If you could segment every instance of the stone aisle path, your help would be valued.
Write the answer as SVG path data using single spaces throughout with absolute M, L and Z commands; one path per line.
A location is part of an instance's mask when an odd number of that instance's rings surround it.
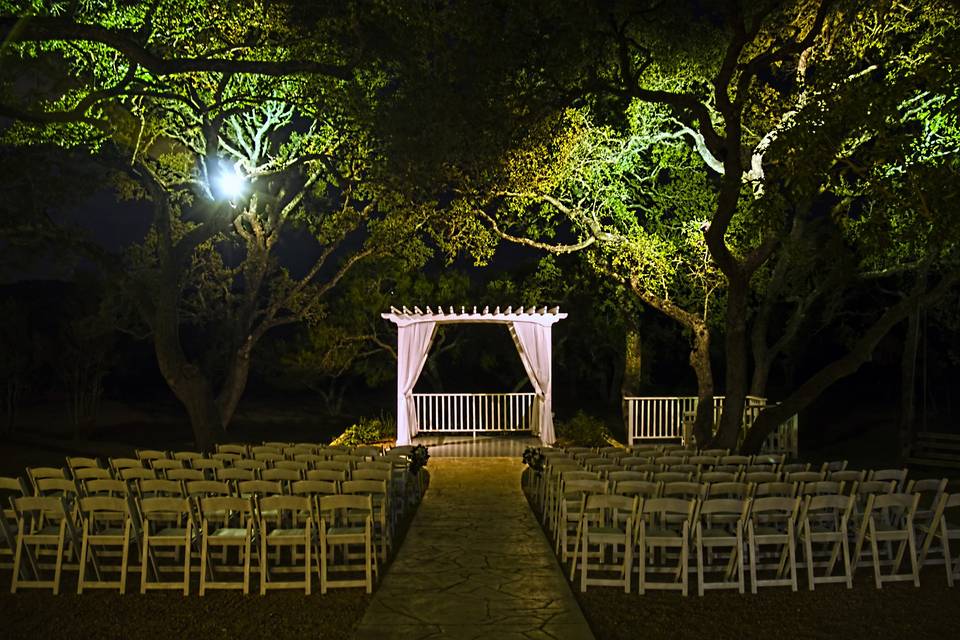
M 354 636 L 359 640 L 448 638 L 469 639 L 536 639 L 593 640 L 592 634 L 555 559 L 554 554 L 520 489 L 521 461 L 507 458 L 436 458 L 429 462 L 431 478 L 429 489 L 411 525 L 402 548 L 376 592 Z

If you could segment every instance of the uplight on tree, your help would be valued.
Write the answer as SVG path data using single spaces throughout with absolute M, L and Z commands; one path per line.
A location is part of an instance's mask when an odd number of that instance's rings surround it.
M 245 195 L 247 187 L 247 179 L 242 173 L 239 165 L 225 166 L 225 163 L 221 163 L 221 170 L 214 180 L 214 184 L 215 196 L 228 201 L 232 204 Z

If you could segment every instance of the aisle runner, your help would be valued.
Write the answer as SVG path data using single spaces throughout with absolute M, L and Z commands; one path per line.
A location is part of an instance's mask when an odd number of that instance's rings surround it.
M 518 459 L 492 458 L 437 458 L 430 460 L 431 485 L 398 555 L 375 594 L 355 636 L 359 640 L 390 638 L 416 639 L 437 638 L 477 639 L 552 638 L 591 640 L 593 636 L 555 560 L 555 556 L 519 489 L 522 465 Z

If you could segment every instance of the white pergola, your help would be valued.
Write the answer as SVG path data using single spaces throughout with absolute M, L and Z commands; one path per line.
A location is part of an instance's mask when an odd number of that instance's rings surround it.
M 398 326 L 397 375 L 397 445 L 410 444 L 411 438 L 418 433 L 419 425 L 412 392 L 426 361 L 438 324 L 470 323 L 494 323 L 507 325 L 536 395 L 531 425 L 534 435 L 538 435 L 544 444 L 553 444 L 555 437 L 552 415 L 552 324 L 568 316 L 557 308 L 507 308 L 504 312 L 498 307 L 491 312 L 488 306 L 479 312 L 475 306 L 470 312 L 463 306 L 458 313 L 452 306 L 445 312 L 440 306 L 435 311 L 428 307 L 425 312 L 416 306 L 412 311 L 405 307 L 401 310 L 391 307 L 391 311 L 380 315 Z

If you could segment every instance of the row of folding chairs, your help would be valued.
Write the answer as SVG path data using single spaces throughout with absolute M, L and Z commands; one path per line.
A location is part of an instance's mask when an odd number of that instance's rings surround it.
M 695 464 L 701 466 L 709 466 L 764 467 L 785 472 L 812 471 L 814 464 L 807 462 L 787 462 L 785 454 L 759 454 L 753 455 L 731 454 L 728 449 L 698 449 L 675 445 L 635 445 L 626 447 L 611 446 L 598 448 L 584 447 L 572 447 L 564 449 L 547 449 L 543 451 L 546 455 L 557 454 L 570 457 L 581 461 L 593 458 L 602 458 L 615 461 L 624 466 L 639 464 Z M 841 471 L 847 469 L 848 460 L 823 461 L 818 467 L 821 472 Z
M 196 468 L 158 464 L 150 468 L 138 466 L 119 466 L 115 468 L 93 467 L 70 468 L 46 467 L 27 467 L 27 476 L 35 490 L 40 480 L 57 479 L 69 479 L 81 483 L 91 480 L 112 479 L 126 481 L 161 479 L 181 481 L 202 480 L 240 481 L 247 480 L 273 480 L 287 482 L 304 479 L 333 480 L 363 479 L 371 474 L 382 473 L 400 475 L 407 469 L 406 461 L 393 459 L 361 460 L 355 463 L 344 461 L 322 461 L 314 465 L 293 461 L 277 463 L 282 466 L 267 467 L 262 461 L 248 460 L 238 460 L 235 466 L 227 466 L 218 460 L 204 460 L 205 464 Z M 179 464 L 178 460 L 165 462 Z
M 960 494 L 940 496 L 932 523 L 921 527 L 926 540 L 918 551 L 913 520 L 919 495 L 895 493 L 868 496 L 867 506 L 851 552 L 849 535 L 856 497 L 834 494 L 790 497 L 732 498 L 681 498 L 595 493 L 585 487 L 578 504 L 561 524 L 566 529 L 576 526 L 574 535 L 565 539 L 559 552 L 562 560 L 570 562 L 570 580 L 574 580 L 579 568 L 581 591 L 591 585 L 620 586 L 629 594 L 633 573 L 637 574 L 638 590 L 642 595 L 648 589 L 676 589 L 687 595 L 690 571 L 695 569 L 699 595 L 708 589 L 734 588 L 744 594 L 747 556 L 752 593 L 762 586 L 790 586 L 794 592 L 798 587 L 798 565 L 805 566 L 810 590 L 820 583 L 842 582 L 850 589 L 858 561 L 868 545 L 877 588 L 888 582 L 908 580 L 919 586 L 919 568 L 932 549 L 945 568 L 950 587 L 960 571 L 960 556 L 952 558 L 949 541 L 960 539 L 960 526 L 950 524 L 945 514 L 960 507 Z M 695 553 L 695 567 L 690 567 L 689 553 Z M 903 564 L 909 564 L 908 571 L 899 571 Z
M 11 592 L 24 588 L 49 588 L 58 593 L 65 562 L 73 557 L 78 573 L 78 590 L 107 588 L 125 592 L 128 571 L 139 570 L 141 594 L 154 589 L 177 589 L 188 595 L 193 572 L 199 573 L 199 593 L 203 596 L 207 589 L 239 589 L 248 594 L 254 565 L 259 572 L 261 595 L 270 589 L 301 588 L 309 595 L 314 568 L 324 594 L 328 588 L 363 586 L 370 594 L 378 565 L 374 539 L 376 508 L 371 494 L 330 495 L 326 494 L 239 497 L 235 496 L 206 496 L 193 500 L 181 497 L 157 497 L 128 499 L 105 496 L 84 496 L 71 508 L 63 496 L 22 496 L 11 501 L 16 524 Z M 139 565 L 130 564 L 131 553 L 139 557 Z M 284 550 L 290 561 L 281 562 Z M 240 573 L 239 579 L 229 579 L 229 575 Z
M 578 466 L 590 471 L 599 472 L 602 477 L 614 477 L 626 473 L 647 475 L 647 479 L 668 481 L 731 482 L 737 481 L 748 482 L 806 482 L 829 481 L 842 482 L 848 485 L 869 481 L 884 482 L 893 481 L 899 491 L 907 488 L 907 469 L 852 470 L 825 472 L 804 471 L 784 472 L 757 467 L 705 467 L 701 468 L 691 465 L 674 465 L 670 466 L 644 465 L 621 466 L 617 465 L 594 465 L 585 463 Z

